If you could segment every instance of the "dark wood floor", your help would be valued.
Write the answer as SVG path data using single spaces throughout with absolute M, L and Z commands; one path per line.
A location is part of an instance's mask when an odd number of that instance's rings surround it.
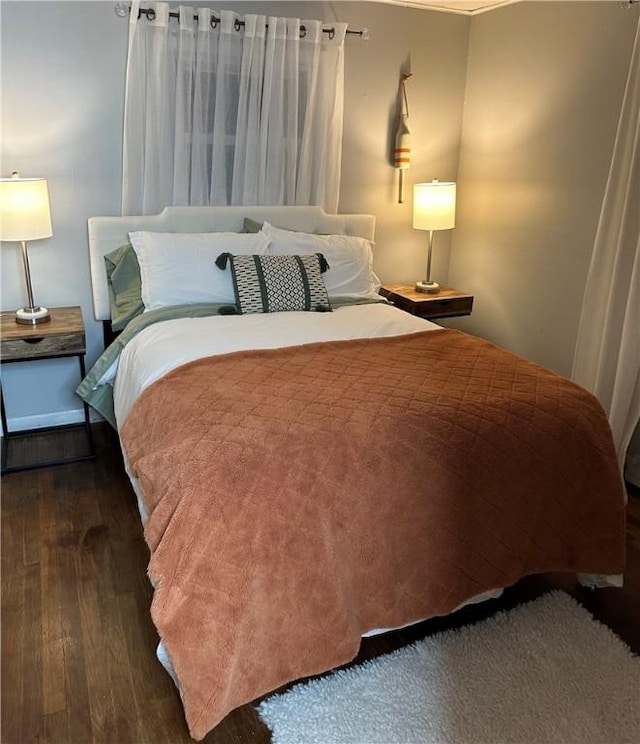
M 154 656 L 158 639 L 148 613 L 151 594 L 145 571 L 148 558 L 133 494 L 123 472 L 116 437 L 105 425 L 95 427 L 98 456 L 95 461 L 7 475 L 2 480 L 2 744 L 49 742 L 57 744 L 169 742 L 173 744 L 190 741 L 176 689 Z M 628 570 L 624 589 L 584 590 L 571 577 L 549 576 L 528 578 L 509 590 L 500 599 L 461 611 L 445 619 L 436 619 L 404 631 L 364 641 L 358 661 L 378 655 L 435 632 L 479 620 L 495 612 L 531 599 L 552 588 L 565 588 L 624 639 L 636 653 L 640 653 L 640 499 L 636 493 L 629 505 Z M 249 704 L 232 713 L 204 740 L 209 744 L 268 743 L 269 734 Z M 14 454 L 18 456 L 54 456 L 56 447 L 69 455 L 79 446 L 72 434 L 56 434 L 53 440 L 38 436 Z

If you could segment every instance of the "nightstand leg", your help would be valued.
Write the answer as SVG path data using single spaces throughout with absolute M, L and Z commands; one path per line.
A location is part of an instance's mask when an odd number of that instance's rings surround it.
M 4 472 L 6 468 L 7 455 L 8 449 L 8 438 L 9 434 L 8 429 L 4 400 L 1 382 L 0 383 L 0 408 L 2 428 L 2 443 L 1 454 L 0 471 Z
M 84 415 L 85 423 L 85 430 L 89 447 L 89 452 L 91 457 L 95 457 L 95 450 L 91 426 L 90 419 L 90 410 L 88 404 L 83 400 Z M 81 382 L 86 377 L 85 366 L 84 355 L 78 356 L 81 375 Z

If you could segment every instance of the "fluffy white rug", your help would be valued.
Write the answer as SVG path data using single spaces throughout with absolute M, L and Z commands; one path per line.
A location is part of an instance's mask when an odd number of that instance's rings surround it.
M 614 634 L 565 593 L 558 591 L 472 626 L 436 635 L 393 653 L 290 689 L 259 704 L 258 712 L 272 731 L 272 744 L 481 744 L 515 742 L 530 744 L 619 744 L 640 741 L 640 659 Z

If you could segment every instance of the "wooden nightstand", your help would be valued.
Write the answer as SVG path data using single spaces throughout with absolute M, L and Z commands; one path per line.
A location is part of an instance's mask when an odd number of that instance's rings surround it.
M 42 360 L 75 356 L 78 360 L 82 380 L 85 375 L 85 365 L 84 356 L 86 351 L 85 332 L 80 306 L 51 308 L 51 320 L 34 326 L 17 324 L 14 311 L 4 311 L 0 313 L 0 359 L 2 364 L 35 360 Z M 3 432 L 1 462 L 2 474 L 13 472 L 92 459 L 95 455 L 88 405 L 84 403 L 84 423 L 9 432 L 7 421 L 3 392 L 0 384 L 0 401 Z M 84 426 L 88 448 L 85 454 L 15 466 L 7 466 L 7 459 L 10 440 L 32 435 L 78 426 Z
M 474 296 L 442 285 L 438 294 L 427 294 L 415 291 L 413 285 L 403 284 L 387 284 L 380 288 L 379 293 L 399 308 L 411 314 L 425 318 L 432 319 L 470 315 L 472 310 Z

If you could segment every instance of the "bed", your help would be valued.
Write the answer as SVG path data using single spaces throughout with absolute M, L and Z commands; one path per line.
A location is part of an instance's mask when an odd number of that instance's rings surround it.
M 371 215 L 330 215 L 315 207 L 167 207 L 160 215 L 90 218 L 89 241 L 95 318 L 113 322 L 121 277 L 112 259 L 135 251 L 140 275 L 138 288 L 125 296 L 126 313 L 136 304 L 137 312 L 116 323 L 119 333 L 77 391 L 116 427 L 150 550 L 149 577 L 154 588 L 151 614 L 160 636 L 159 657 L 179 688 L 191 737 L 201 740 L 229 711 L 291 681 L 327 671 L 355 658 L 362 635 L 449 613 L 465 603 L 494 595 L 526 575 L 552 571 L 573 572 L 590 585 L 619 585 L 624 567 L 624 499 L 622 482 L 605 413 L 593 395 L 560 376 L 472 336 L 402 312 L 381 299 L 371 261 L 375 222 Z

